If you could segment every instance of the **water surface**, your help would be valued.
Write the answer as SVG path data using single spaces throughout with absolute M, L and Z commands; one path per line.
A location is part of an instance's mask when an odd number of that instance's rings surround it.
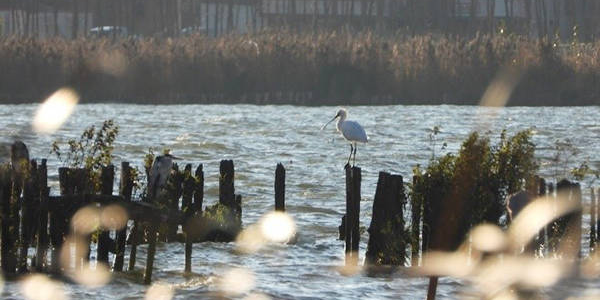
M 149 148 L 160 153 L 165 147 L 195 166 L 203 162 L 205 173 L 205 205 L 216 203 L 218 195 L 218 169 L 220 159 L 234 159 L 236 174 L 235 189 L 243 198 L 243 224 L 250 224 L 274 207 L 273 177 L 276 164 L 281 161 L 286 167 L 286 208 L 296 221 L 300 236 L 297 245 L 275 246 L 251 255 L 235 254 L 233 244 L 202 243 L 194 245 L 193 266 L 195 276 L 183 277 L 184 249 L 180 244 L 158 245 L 154 279 L 174 284 L 177 300 L 192 297 L 216 298 L 216 278 L 231 267 L 245 267 L 256 275 L 256 285 L 253 291 L 278 299 L 409 299 L 424 298 L 428 282 L 424 279 L 407 277 L 401 274 L 371 277 L 361 274 L 347 277 L 340 274 L 336 267 L 343 265 L 343 242 L 337 240 L 338 226 L 345 209 L 343 168 L 350 149 L 331 124 L 324 132 L 318 129 L 335 115 L 337 107 L 256 106 L 250 105 L 177 105 L 167 106 L 95 104 L 78 106 L 74 114 L 58 132 L 50 136 L 36 135 L 29 130 L 35 105 L 0 105 L 0 137 L 5 144 L 17 137 L 27 142 L 32 158 L 49 158 L 50 179 L 56 194 L 56 172 L 61 163 L 49 153 L 52 141 L 77 138 L 86 127 L 92 124 L 100 126 L 104 119 L 112 119 L 121 127 L 114 152 L 116 165 L 125 160 L 142 169 L 143 159 Z M 600 107 L 537 107 L 481 108 L 469 106 L 359 106 L 349 108 L 349 119 L 357 120 L 364 126 L 370 138 L 369 144 L 358 146 L 357 163 L 362 169 L 361 227 L 368 227 L 378 172 L 385 171 L 401 174 L 408 182 L 415 164 L 425 165 L 431 157 L 458 150 L 463 139 L 473 130 L 479 130 L 497 142 L 500 130 L 505 129 L 511 134 L 532 127 L 544 178 L 551 179 L 567 167 L 551 163 L 555 141 L 567 139 L 581 151 L 570 156 L 568 167 L 588 159 L 597 169 L 600 162 Z M 117 275 L 108 286 L 92 290 L 70 284 L 66 285 L 72 299 L 139 299 L 148 288 Z M 458 281 L 444 277 L 438 289 L 439 299 L 455 299 L 461 285 Z M 22 299 L 17 283 L 7 283 L 3 297 L 7 299 Z M 598 282 L 578 282 L 567 294 L 582 294 Z M 441 132 L 432 143 L 429 134 L 433 126 L 440 126 Z M 362 236 L 360 257 L 363 258 L 368 237 L 366 233 Z M 141 247 L 137 268 L 143 268 L 145 247 Z M 560 299 L 565 291 L 558 289 L 548 293 Z

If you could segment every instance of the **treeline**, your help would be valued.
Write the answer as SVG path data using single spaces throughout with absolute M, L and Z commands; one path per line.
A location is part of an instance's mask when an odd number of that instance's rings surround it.
M 363 104 L 477 104 L 491 81 L 507 65 L 523 71 L 522 76 L 507 105 L 598 105 L 600 95 L 600 43 L 562 45 L 548 41 L 508 35 L 478 35 L 474 38 L 421 36 L 411 37 L 402 35 L 384 36 L 367 33 L 351 34 L 331 32 L 315 34 L 299 34 L 278 31 L 244 35 L 231 35 L 213 38 L 198 35 L 173 39 L 74 40 L 54 39 L 43 40 L 14 37 L 0 39 L 0 102 L 5 103 L 38 102 L 60 87 L 69 86 L 79 91 L 83 102 L 171 103 L 236 103 L 322 105 Z

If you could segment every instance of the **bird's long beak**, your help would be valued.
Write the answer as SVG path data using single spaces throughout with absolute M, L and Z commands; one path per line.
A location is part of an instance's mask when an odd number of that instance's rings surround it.
M 320 128 L 322 129 L 320 130 L 324 130 L 327 125 L 333 121 L 339 116 L 337 114 L 336 116 Z

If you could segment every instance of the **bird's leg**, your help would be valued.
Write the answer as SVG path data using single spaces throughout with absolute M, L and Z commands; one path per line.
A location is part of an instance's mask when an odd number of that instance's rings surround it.
M 348 158 L 347 164 L 345 165 L 349 165 L 351 157 L 352 157 L 353 150 L 353 146 L 351 142 L 350 145 L 351 149 L 350 154 Z
M 353 163 L 353 167 L 355 164 L 356 156 L 357 144 L 355 144 L 354 146 L 354 150 Z

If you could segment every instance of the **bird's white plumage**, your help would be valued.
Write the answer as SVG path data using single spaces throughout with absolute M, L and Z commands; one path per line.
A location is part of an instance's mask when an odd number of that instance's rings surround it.
M 352 142 L 360 142 L 364 143 L 368 142 L 368 137 L 365 131 L 361 125 L 355 121 L 346 120 L 342 122 L 338 122 L 338 131 L 340 131 L 345 139 Z

